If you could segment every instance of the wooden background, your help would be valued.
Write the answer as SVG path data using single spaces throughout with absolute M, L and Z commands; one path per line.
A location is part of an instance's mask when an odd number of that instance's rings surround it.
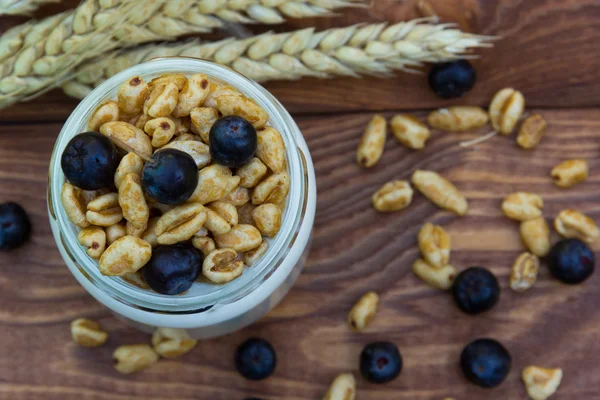
M 358 379 L 358 399 L 384 400 L 499 399 L 527 399 L 519 372 L 528 364 L 564 368 L 564 382 L 553 399 L 600 399 L 600 312 L 599 272 L 581 286 L 565 286 L 550 278 L 545 266 L 535 287 L 524 295 L 510 291 L 507 281 L 513 259 L 524 249 L 517 235 L 517 224 L 501 216 L 501 198 L 514 190 L 529 190 L 545 196 L 544 214 L 549 220 L 566 207 L 577 208 L 600 220 L 599 140 L 600 136 L 600 1 L 591 0 L 429 0 L 444 20 L 457 21 L 464 29 L 504 37 L 493 50 L 481 51 L 483 58 L 475 62 L 479 77 L 475 90 L 457 103 L 487 105 L 496 90 L 512 85 L 524 92 L 530 112 L 540 111 L 550 124 L 545 140 L 531 153 L 515 147 L 514 138 L 499 137 L 465 150 L 456 143 L 488 132 L 488 128 L 464 134 L 435 133 L 423 152 L 408 151 L 390 138 L 382 162 L 370 171 L 360 170 L 355 163 L 355 150 L 364 126 L 376 109 L 390 116 L 399 110 L 410 110 L 423 117 L 427 109 L 451 104 L 434 97 L 426 85 L 426 77 L 402 74 L 391 80 L 349 79 L 273 83 L 266 86 L 292 111 L 307 140 L 315 163 L 319 194 L 313 246 L 307 267 L 289 296 L 270 315 L 252 327 L 226 337 L 200 343 L 193 352 L 177 361 L 165 361 L 135 376 L 123 377 L 111 367 L 111 354 L 116 345 L 149 341 L 148 337 L 120 323 L 81 288 L 64 265 L 55 246 L 47 220 L 45 194 L 48 162 L 56 135 L 77 102 L 56 91 L 37 100 L 0 111 L 0 202 L 11 200 L 21 203 L 33 218 L 34 233 L 30 244 L 15 252 L 0 254 L 0 398 L 13 400 L 242 399 L 250 395 L 272 400 L 319 399 L 336 373 L 358 370 L 358 355 L 365 344 L 375 340 L 391 340 L 399 346 L 406 364 L 400 378 L 380 387 Z M 410 266 L 418 254 L 415 241 L 418 228 L 427 220 L 448 228 L 453 240 L 452 263 L 460 269 L 473 265 L 489 266 L 499 277 L 503 289 L 499 305 L 485 315 L 472 318 L 457 311 L 448 294 L 430 288 L 413 277 Z M 408 211 L 380 216 L 371 208 L 370 194 L 389 179 L 407 179 L 415 168 L 435 169 L 454 181 L 470 200 L 470 213 L 462 219 L 441 211 L 417 194 Z M 499 388 L 485 391 L 467 383 L 456 364 L 462 347 L 476 337 L 494 337 L 505 344 L 514 358 L 512 373 Z M 273 342 L 279 361 L 275 375 L 264 382 L 248 382 L 233 369 L 233 351 L 248 336 L 261 336 Z M 365 21 L 399 21 L 418 16 L 414 1 L 373 0 L 373 9 L 352 11 L 328 20 L 297 21 L 279 30 L 315 24 L 325 27 Z M 351 333 L 344 322 L 348 310 L 366 289 L 381 293 L 380 312 L 365 334 Z M 592 173 L 587 182 L 567 191 L 555 188 L 548 177 L 551 167 L 562 159 L 588 158 Z M 98 349 L 81 349 L 70 340 L 69 321 L 83 316 L 99 320 L 112 335 L 108 344 Z M 74 0 L 42 9 L 40 16 L 74 4 Z M 2 30 L 24 19 L 0 18 Z

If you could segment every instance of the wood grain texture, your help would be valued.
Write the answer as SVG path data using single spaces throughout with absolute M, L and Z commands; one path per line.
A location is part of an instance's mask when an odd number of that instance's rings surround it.
M 518 87 L 525 95 L 530 107 L 600 107 L 600 99 L 600 32 L 596 24 L 600 17 L 600 2 L 595 0 L 427 0 L 444 21 L 457 22 L 464 30 L 501 37 L 494 49 L 479 50 L 482 58 L 474 62 L 479 78 L 476 88 L 462 100 L 444 101 L 434 96 L 427 86 L 427 74 L 419 75 L 399 73 L 392 79 L 340 79 L 326 80 L 306 79 L 296 82 L 273 82 L 265 85 L 294 114 L 317 114 L 379 110 L 418 109 L 465 102 L 487 106 L 496 91 L 507 86 Z M 283 26 L 250 28 L 257 33 L 270 29 L 280 32 L 312 26 L 322 29 L 365 22 L 396 22 L 419 17 L 415 0 L 373 0 L 371 9 L 349 9 L 336 17 L 293 21 Z M 64 121 L 77 103 L 57 90 L 37 100 L 0 111 L 0 121 L 28 121 L 33 114 L 47 120 Z M 72 0 L 42 9 L 39 15 L 78 3 Z M 23 19 L 7 19 L 0 22 L 0 26 L 4 29 Z
M 514 138 L 499 137 L 465 150 L 456 144 L 488 132 L 488 128 L 466 134 L 435 133 L 423 152 L 408 151 L 390 137 L 381 163 L 371 170 L 361 170 L 355 163 L 355 149 L 372 110 L 401 110 L 422 109 L 450 104 L 434 97 L 426 86 L 426 77 L 401 74 L 393 80 L 339 80 L 271 83 L 267 86 L 294 114 L 309 144 L 315 164 L 319 194 L 313 244 L 307 267 L 286 299 L 267 317 L 248 329 L 219 339 L 203 342 L 191 353 L 176 361 L 163 360 L 151 369 L 126 378 L 113 371 L 111 353 L 119 344 L 146 343 L 150 337 L 125 325 L 84 292 L 66 268 L 56 248 L 47 219 L 45 193 L 48 163 L 56 136 L 77 102 L 55 91 L 35 101 L 0 111 L 0 202 L 14 200 L 25 206 L 33 221 L 33 238 L 26 247 L 0 256 L 0 400 L 103 400 L 182 399 L 240 400 L 252 395 L 268 400 L 320 399 L 336 373 L 351 371 L 358 375 L 358 357 L 363 345 L 375 340 L 391 340 L 399 345 L 406 365 L 400 378 L 387 386 L 374 386 L 358 378 L 359 400 L 440 400 L 449 395 L 459 400 L 493 399 L 527 399 L 518 374 L 528 363 L 563 368 L 566 376 L 554 400 L 600 399 L 600 365 L 597 361 L 600 352 L 599 273 L 581 286 L 561 286 L 543 267 L 536 287 L 521 295 L 508 289 L 510 265 L 523 248 L 518 237 L 518 224 L 503 217 L 499 209 L 503 196 L 515 190 L 529 190 L 544 195 L 544 214 L 550 221 L 560 210 L 572 206 L 600 220 L 600 177 L 594 172 L 600 168 L 600 89 L 599 32 L 600 3 L 596 0 L 428 0 L 444 20 L 455 21 L 470 31 L 504 36 L 495 49 L 482 51 L 483 58 L 475 63 L 480 76 L 476 89 L 460 103 L 487 105 L 495 90 L 510 84 L 524 91 L 529 107 L 538 107 L 550 125 L 547 136 L 534 151 L 524 151 L 514 145 Z M 430 288 L 413 276 L 410 265 L 418 255 L 416 233 L 425 220 L 443 225 L 453 237 L 452 263 L 460 269 L 473 265 L 486 265 L 498 275 L 503 289 L 500 303 L 492 312 L 473 318 L 458 312 L 448 294 Z M 469 216 L 460 218 L 439 210 L 418 194 L 407 211 L 382 215 L 372 209 L 369 196 L 389 179 L 407 179 L 416 168 L 433 169 L 452 179 L 471 201 Z M 505 384 L 489 392 L 467 384 L 456 364 L 462 347 L 474 338 L 486 336 L 501 340 L 513 355 L 513 369 Z M 247 382 L 233 368 L 234 347 L 250 336 L 261 336 L 273 342 L 279 359 L 276 375 L 264 382 Z M 335 18 L 292 22 L 276 31 L 315 25 L 322 28 L 366 21 L 398 21 L 418 16 L 414 0 L 375 0 L 373 9 L 351 11 Z M 381 308 L 371 327 L 362 335 L 350 332 L 344 319 L 352 304 L 368 289 L 381 293 Z M 592 172 L 589 181 L 566 191 L 553 187 L 548 172 L 559 161 L 573 157 L 589 159 Z M 112 336 L 100 349 L 80 349 L 70 340 L 69 321 L 83 316 L 99 320 Z M 77 0 L 66 0 L 39 10 L 37 17 L 75 5 Z M 0 17 L 0 31 L 25 19 Z
M 123 324 L 93 300 L 73 279 L 56 250 L 47 220 L 45 198 L 47 162 L 59 124 L 45 123 L 5 126 L 0 133 L 0 201 L 14 200 L 23 204 L 33 218 L 34 234 L 31 243 L 17 251 L 0 256 L 0 398 L 16 400 L 237 399 L 252 395 L 271 400 L 319 399 L 338 372 L 351 371 L 357 374 L 358 356 L 363 345 L 375 340 L 391 340 L 399 345 L 406 365 L 400 378 L 387 386 L 374 386 L 358 378 L 359 400 L 440 400 L 449 395 L 461 400 L 490 399 L 526 399 L 519 375 L 522 368 L 531 363 L 564 368 L 566 378 L 554 400 L 600 398 L 598 355 L 600 351 L 600 316 L 597 312 L 599 273 L 581 286 L 565 286 L 550 278 L 544 267 L 537 285 L 527 293 L 517 295 L 508 288 L 510 265 L 523 248 L 518 238 L 518 225 L 502 216 L 499 206 L 504 195 L 516 190 L 530 190 L 543 195 L 545 202 L 544 214 L 549 220 L 565 207 L 575 207 L 600 220 L 600 177 L 592 171 L 600 169 L 600 116 L 596 110 L 541 110 L 549 125 L 547 136 L 533 152 L 517 148 L 512 137 L 499 137 L 465 150 L 456 144 L 487 132 L 486 127 L 477 132 L 458 134 L 435 132 L 423 152 L 409 151 L 389 137 L 381 163 L 371 170 L 361 170 L 355 163 L 354 152 L 370 113 L 297 118 L 315 161 L 319 195 L 313 245 L 307 267 L 288 297 L 267 317 L 248 329 L 219 339 L 202 342 L 193 352 L 177 361 L 163 361 L 147 371 L 126 378 L 113 371 L 110 357 L 116 345 L 149 341 L 149 337 Z M 453 240 L 452 262 L 459 270 L 472 265 L 486 265 L 498 275 L 503 289 L 500 304 L 490 312 L 476 318 L 463 315 L 453 304 L 448 294 L 426 286 L 411 274 L 411 264 L 418 255 L 416 233 L 425 220 L 444 225 Z M 438 209 L 418 194 L 407 211 L 380 215 L 371 207 L 370 196 L 379 186 L 391 179 L 407 179 L 415 168 L 433 169 L 452 179 L 470 200 L 469 216 L 459 218 Z M 493 337 L 503 342 L 514 356 L 513 370 L 505 383 L 491 392 L 468 385 L 456 365 L 462 347 L 476 337 Z M 279 361 L 276 375 L 264 382 L 246 382 L 233 369 L 233 350 L 250 335 L 268 338 L 276 348 Z M 588 181 L 567 191 L 553 187 L 548 173 L 555 163 L 570 157 L 588 158 L 592 173 Z M 108 344 L 98 349 L 80 349 L 70 340 L 69 321 L 82 316 L 98 319 L 111 334 Z M 381 293 L 381 307 L 372 325 L 362 334 L 352 333 L 344 320 L 352 304 L 368 289 Z

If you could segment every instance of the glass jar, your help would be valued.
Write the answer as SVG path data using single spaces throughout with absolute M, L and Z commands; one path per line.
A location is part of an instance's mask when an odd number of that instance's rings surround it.
M 313 165 L 306 143 L 293 119 L 278 101 L 261 86 L 227 67 L 193 58 L 174 57 L 157 59 L 132 67 L 113 76 L 94 89 L 77 107 L 66 122 L 57 139 L 50 162 L 47 199 L 51 227 L 59 250 L 68 267 L 79 282 L 92 296 L 115 313 L 141 329 L 150 332 L 157 327 L 184 328 L 193 337 L 198 339 L 219 336 L 235 331 L 256 321 L 273 308 L 289 290 L 301 271 L 307 256 L 316 207 L 316 185 Z M 270 116 L 269 124 L 280 132 L 285 143 L 288 168 L 291 183 L 280 231 L 270 242 L 269 249 L 261 259 L 235 280 L 221 286 L 198 281 L 184 294 L 173 296 L 162 295 L 147 289 L 141 289 L 117 277 L 104 276 L 99 272 L 96 261 L 90 258 L 77 240 L 78 228 L 69 221 L 61 202 L 61 189 L 65 180 L 60 164 L 61 155 L 66 145 L 73 136 L 86 130 L 88 120 L 95 109 L 102 102 L 116 98 L 118 87 L 124 82 L 139 74 L 146 82 L 165 73 L 181 73 L 185 74 L 204 73 L 214 80 L 227 83 L 258 103 Z

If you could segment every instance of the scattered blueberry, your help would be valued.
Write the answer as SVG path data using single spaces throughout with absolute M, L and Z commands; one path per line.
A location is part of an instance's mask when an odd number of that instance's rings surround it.
M 471 267 L 461 272 L 456 278 L 452 287 L 452 294 L 456 304 L 462 311 L 468 314 L 476 314 L 484 312 L 490 309 L 497 303 L 500 293 L 500 287 L 497 279 L 494 274 L 482 267 Z
M 153 290 L 161 294 L 173 295 L 181 293 L 189 289 L 200 274 L 203 260 L 202 253 L 188 243 L 177 243 L 177 244 L 165 246 L 159 246 L 153 250 L 151 259 L 141 270 L 144 279 Z
M 251 338 L 246 341 L 237 348 L 235 355 L 235 361 L 236 367 L 239 373 L 246 378 L 252 380 L 261 380 L 267 378 L 274 372 L 276 365 L 276 356 L 275 351 L 270 343 L 263 339 Z
M 366 346 L 361 353 L 360 358 L 360 370 L 364 378 L 371 383 L 386 383 L 396 378 L 401 372 L 403 363 L 402 358 L 398 349 L 393 343 L 387 342 L 375 342 Z
M 548 262 L 550 272 L 554 277 L 563 282 L 569 284 L 578 284 L 590 277 L 594 270 L 595 266 L 595 255 L 587 244 L 577 239 L 564 239 L 555 244 L 549 253 Z
M 492 339 L 477 339 L 466 346 L 462 352 L 460 362 L 462 371 L 468 380 L 477 385 L 486 388 L 496 387 L 504 381 L 508 374 L 511 368 L 511 356 L 505 347 L 498 342 Z
M 460 97 L 469 91 L 474 87 L 476 80 L 476 71 L 468 61 L 464 60 L 459 60 L 451 62 L 443 63 L 434 65 L 429 74 L 429 84 L 431 88 L 439 97 L 446 98 L 453 98 Z
M 95 132 L 87 132 L 76 135 L 70 140 L 62 154 L 61 159 L 61 166 L 66 179 L 76 187 L 86 190 L 95 190 L 112 187 L 116 170 L 120 161 L 120 155 L 116 147 L 107 137 Z
M 211 128 L 209 136 L 209 141 L 210 153 L 213 160 L 219 164 L 229 167 L 236 168 L 242 167 L 250 161 L 254 155 L 257 147 L 257 134 L 255 129 L 252 124 L 243 118 L 236 116 L 226 116 L 216 121 Z
M 7 202 L 9 203 L 0 204 L 0 250 L 10 250 L 18 248 L 26 242 L 30 235 L 31 227 L 30 221 L 26 212 L 21 206 L 13 202 Z
M 174 149 L 165 149 L 155 152 L 152 156 L 152 160 L 145 163 L 142 173 L 142 184 L 146 193 L 154 200 L 160 203 L 170 205 L 176 205 L 181 204 L 188 200 L 194 192 L 197 186 L 198 180 L 198 168 L 193 158 L 188 154 L 182 151 Z

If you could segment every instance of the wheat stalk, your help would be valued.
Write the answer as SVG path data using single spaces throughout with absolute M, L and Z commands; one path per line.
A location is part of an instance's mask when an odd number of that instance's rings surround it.
M 480 47 L 490 47 L 493 37 L 466 33 L 455 28 L 453 24 L 436 24 L 437 18 L 423 18 L 391 25 L 383 24 L 359 25 L 316 32 L 313 27 L 288 33 L 277 34 L 269 33 L 245 39 L 228 39 L 216 42 L 202 43 L 194 41 L 175 44 L 152 45 L 134 49 L 126 49 L 80 67 L 72 80 L 64 84 L 63 88 L 68 95 L 81 98 L 90 92 L 92 88 L 116 73 L 128 67 L 156 57 L 183 56 L 206 59 L 229 66 L 248 77 L 257 81 L 278 80 L 291 80 L 307 77 L 329 78 L 335 76 L 345 76 L 358 77 L 362 75 L 388 76 L 395 70 L 411 71 L 427 62 L 439 62 L 474 56 L 468 54 L 469 49 Z
M 285 17 L 295 18 L 330 15 L 333 10 L 341 7 L 365 4 L 359 0 L 142 0 L 85 0 L 74 10 L 64 12 L 37 22 L 14 27 L 0 37 L 0 108 L 18 101 L 36 96 L 64 81 L 64 77 L 77 65 L 90 58 L 122 46 L 160 40 L 171 40 L 181 35 L 209 31 L 223 26 L 224 22 L 263 23 L 281 23 Z
M 41 6 L 48 3 L 54 3 L 62 1 L 60 0 L 0 0 L 0 15 L 29 15 Z

